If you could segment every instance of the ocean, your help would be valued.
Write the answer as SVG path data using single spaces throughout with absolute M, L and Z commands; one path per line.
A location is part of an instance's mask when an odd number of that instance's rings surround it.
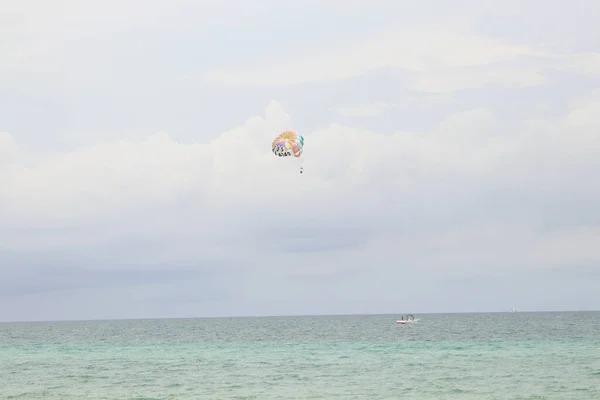
M 398 315 L 275 317 L 195 319 L 130 320 L 79 322 L 0 323 L 0 399 L 108 399 L 212 399 L 278 399 L 450 399 L 517 399 L 600 400 L 600 312 L 542 313 L 518 313 L 461 314 L 421 314 L 415 324 L 395 325 Z

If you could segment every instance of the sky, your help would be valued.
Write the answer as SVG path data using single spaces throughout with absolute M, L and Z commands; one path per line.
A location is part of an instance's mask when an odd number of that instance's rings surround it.
M 518 0 L 493 1 L 315 0 L 296 1 L 188 0 L 0 1 L 0 317 L 0 321 L 275 315 L 510 311 L 600 310 L 600 186 L 595 174 L 600 174 L 600 5 L 599 1 Z M 273 156 L 270 145 L 276 135 L 290 128 L 304 135 L 303 175 L 298 173 L 298 161 Z

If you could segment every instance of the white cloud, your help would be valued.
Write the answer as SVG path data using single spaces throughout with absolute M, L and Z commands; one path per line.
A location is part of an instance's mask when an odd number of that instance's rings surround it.
M 403 4 L 389 0 L 277 2 L 194 0 L 58 1 L 25 0 L 4 5 L 0 19 L 0 101 L 3 111 L 0 123 L 0 297 L 0 317 L 32 315 L 48 304 L 46 313 L 57 315 L 63 304 L 86 304 L 65 310 L 88 317 L 111 314 L 106 304 L 116 305 L 125 317 L 147 307 L 173 314 L 259 312 L 320 311 L 326 302 L 329 311 L 382 311 L 386 304 L 424 304 L 438 312 L 459 281 L 483 309 L 496 300 L 479 301 L 480 289 L 470 281 L 480 274 L 508 277 L 495 295 L 521 289 L 523 297 L 564 306 L 559 293 L 550 289 L 554 268 L 571 277 L 575 293 L 586 286 L 584 267 L 597 266 L 600 193 L 594 177 L 598 175 L 600 94 L 593 86 L 599 67 L 594 8 L 511 1 L 490 8 L 485 3 L 451 4 L 437 1 Z M 272 137 L 285 128 L 297 128 L 306 136 L 305 174 L 298 174 L 299 160 L 281 160 L 270 153 Z M 185 308 L 186 297 L 208 294 L 228 299 Z M 293 119 L 274 101 L 263 116 L 248 118 L 272 97 L 280 100 Z M 330 124 L 328 110 L 356 121 Z M 315 22 L 310 30 L 293 28 L 298 20 Z M 404 278 L 414 281 L 400 293 L 393 287 Z M 570 305 L 594 303 L 582 295 Z M 54 296 L 42 293 L 53 288 L 64 291 Z M 530 277 L 515 283 L 511 273 Z M 181 265 L 194 271 L 177 272 Z
M 98 35 L 108 35 L 112 32 L 116 32 L 123 28 L 122 22 L 131 23 L 145 15 L 145 11 L 140 12 L 139 1 L 120 2 L 121 8 L 119 13 L 113 12 L 117 2 L 108 0 L 107 2 L 94 0 L 83 2 L 68 0 L 55 1 L 51 3 L 37 0 L 26 0 L 3 5 L 3 20 L 0 26 L 0 32 L 5 39 L 0 44 L 0 68 L 14 69 L 45 70 L 53 70 L 62 65 L 66 60 L 61 57 L 61 51 L 70 45 L 83 40 L 98 39 Z M 134 2 L 137 7 L 137 14 L 132 14 L 133 9 L 128 9 Z M 45 61 L 46 65 L 42 65 L 41 60 Z
M 317 54 L 298 54 L 288 57 L 284 62 L 280 56 L 253 67 L 215 70 L 201 74 L 201 79 L 205 82 L 226 85 L 250 84 L 255 85 L 281 85 L 328 81 L 354 77 L 379 68 L 400 68 L 414 72 L 424 72 L 456 67 L 481 66 L 502 61 L 515 59 L 520 56 L 542 54 L 527 46 L 505 44 L 495 40 L 474 35 L 454 26 L 444 29 L 444 25 L 406 30 L 387 30 L 359 43 L 348 44 L 345 48 L 323 49 Z
M 600 53 L 587 52 L 589 53 L 581 53 L 565 55 L 556 55 L 550 59 L 556 66 L 557 69 L 570 72 L 591 76 L 596 78 L 600 78 Z
M 198 238 L 225 240 L 241 230 L 253 240 L 261 240 L 252 227 L 263 219 L 261 229 L 270 236 L 270 229 L 282 224 L 290 235 L 296 223 L 337 224 L 350 217 L 376 240 L 379 234 L 390 235 L 395 244 L 389 248 L 414 245 L 396 238 L 392 227 L 402 219 L 403 210 L 417 210 L 426 203 L 429 209 L 443 209 L 448 202 L 460 208 L 461 199 L 478 196 L 478 191 L 503 187 L 512 198 L 540 191 L 540 202 L 547 196 L 598 196 L 598 191 L 581 180 L 578 174 L 584 169 L 599 172 L 595 160 L 600 149 L 600 137 L 595 133 L 600 125 L 600 103 L 580 101 L 568 114 L 553 122 L 526 121 L 520 131 L 509 134 L 500 130 L 501 120 L 488 109 L 475 109 L 454 115 L 426 135 L 401 131 L 388 135 L 334 125 L 312 132 L 306 132 L 305 175 L 298 174 L 298 163 L 273 157 L 270 151 L 270 142 L 280 130 L 292 127 L 291 120 L 278 103 L 270 104 L 265 117 L 257 117 L 207 143 L 179 144 L 164 132 L 140 142 L 110 142 L 57 155 L 23 167 L 5 165 L 0 196 L 2 225 L 13 230 L 19 227 L 57 229 L 104 224 L 133 224 L 124 230 L 136 236 L 151 230 L 168 243 L 170 234 L 183 241 L 188 234 Z M 443 231 L 426 233 L 434 244 L 436 235 L 458 235 L 462 244 L 459 250 L 439 245 L 438 265 L 442 264 L 444 253 L 466 253 L 471 240 L 482 240 L 477 223 L 471 232 L 467 220 L 463 227 L 431 227 Z M 79 235 L 54 235 L 28 241 L 28 246 L 38 243 L 41 248 L 68 248 L 83 240 Z M 188 201 L 187 217 L 169 225 L 170 211 L 182 198 Z M 589 247 L 564 244 L 563 260 L 586 258 L 579 252 L 590 252 Z M 24 249 L 19 237 L 8 235 L 3 238 L 5 246 Z M 14 152 L 14 142 L 4 133 L 0 148 Z M 265 243 L 251 242 L 256 254 L 266 251 Z M 484 224 L 500 223 L 493 212 Z M 570 243 L 574 240 L 567 234 L 553 238 Z M 532 241 L 536 227 L 525 225 Z M 546 245 L 532 243 L 535 252 Z M 187 218 L 191 226 L 177 226 Z M 114 238 L 116 230 L 102 230 Z M 513 240 L 508 246 L 519 246 L 519 240 Z M 96 235 L 91 242 L 106 240 Z M 282 243 L 287 243 L 285 233 L 281 233 Z M 506 249 L 500 252 L 508 257 L 511 251 Z M 537 263 L 551 263 L 538 257 Z M 382 204 L 392 215 L 386 216 Z M 140 215 L 146 220 L 141 226 Z M 508 230 L 502 235 L 514 235 Z
M 51 2 L 40 0 L 25 0 L 17 2 L 4 2 L 0 27 L 0 70 L 18 71 L 50 72 L 61 75 L 62 80 L 73 79 L 72 76 L 90 76 L 97 81 L 99 73 L 109 71 L 115 64 L 115 54 L 112 50 L 122 51 L 122 43 L 129 47 L 127 53 L 137 54 L 155 46 L 157 40 L 164 40 L 172 35 L 174 23 L 180 26 L 194 26 L 201 31 L 221 26 L 234 25 L 246 17 L 249 7 L 257 17 L 267 11 L 243 1 L 235 0 L 220 1 L 214 0 L 173 0 L 168 3 L 158 0 L 88 0 L 84 2 L 75 0 L 59 0 Z M 145 32 L 149 42 L 141 42 L 136 38 L 141 33 Z M 119 67 L 123 66 L 122 57 L 116 56 Z
M 582 265 L 591 266 L 596 266 L 600 259 L 600 227 L 594 226 L 584 226 L 566 230 L 559 232 L 554 232 L 542 236 L 542 240 L 532 240 L 535 246 L 532 252 L 532 256 L 529 261 L 531 266 L 543 266 L 570 267 Z
M 393 104 L 379 103 L 380 104 L 364 105 L 359 105 L 351 107 L 342 107 L 334 108 L 333 111 L 343 116 L 366 117 L 371 117 L 379 115 L 385 111 L 385 110 L 390 109 L 397 107 L 397 106 Z
M 406 110 L 410 108 L 415 109 L 426 109 L 430 110 L 441 105 L 452 105 L 456 100 L 453 95 L 447 91 L 434 91 L 436 92 L 424 93 L 417 97 L 409 96 L 399 101 L 392 103 L 381 102 L 369 104 L 361 104 L 350 106 L 343 106 L 331 108 L 329 110 L 346 117 L 374 117 L 379 116 L 387 112 L 392 111 Z
M 0 132 L 0 167 L 8 164 L 15 161 L 15 158 L 17 154 L 18 149 L 16 144 L 12 136 L 5 132 Z
M 512 87 L 524 87 L 541 85 L 546 81 L 545 76 L 537 71 L 529 70 L 509 69 L 505 68 L 500 70 L 467 70 L 469 69 L 435 71 L 417 74 L 411 85 L 412 90 L 427 92 L 451 92 L 464 89 L 499 86 Z

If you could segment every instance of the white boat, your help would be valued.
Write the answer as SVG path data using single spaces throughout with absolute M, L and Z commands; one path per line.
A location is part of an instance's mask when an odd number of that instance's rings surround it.
M 420 319 L 416 319 L 414 320 L 398 320 L 397 319 L 396 324 L 406 324 L 415 323 Z
M 396 321 L 396 324 L 405 324 L 414 323 L 418 321 L 420 319 L 414 317 L 413 315 L 409 314 L 404 320 L 404 318 Z

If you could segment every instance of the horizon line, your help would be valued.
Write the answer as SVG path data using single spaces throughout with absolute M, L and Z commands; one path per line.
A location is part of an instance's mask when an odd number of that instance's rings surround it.
M 417 314 L 422 315 L 442 315 L 465 314 L 502 314 L 507 313 L 511 314 L 515 313 L 519 314 L 528 313 L 579 313 L 600 312 L 600 310 L 593 310 L 539 310 L 513 311 L 509 310 L 505 311 L 475 311 L 453 312 L 442 312 L 384 313 L 365 313 L 315 314 L 295 314 L 251 315 L 212 316 L 173 317 L 163 316 L 165 317 L 126 317 L 116 318 L 66 319 L 34 320 L 0 320 L 0 324 L 27 323 L 54 323 L 77 322 L 100 322 L 123 321 L 173 320 L 194 320 L 217 319 L 238 319 L 261 318 L 294 318 L 317 317 L 347 317 L 370 316 L 376 316 L 413 315 Z

